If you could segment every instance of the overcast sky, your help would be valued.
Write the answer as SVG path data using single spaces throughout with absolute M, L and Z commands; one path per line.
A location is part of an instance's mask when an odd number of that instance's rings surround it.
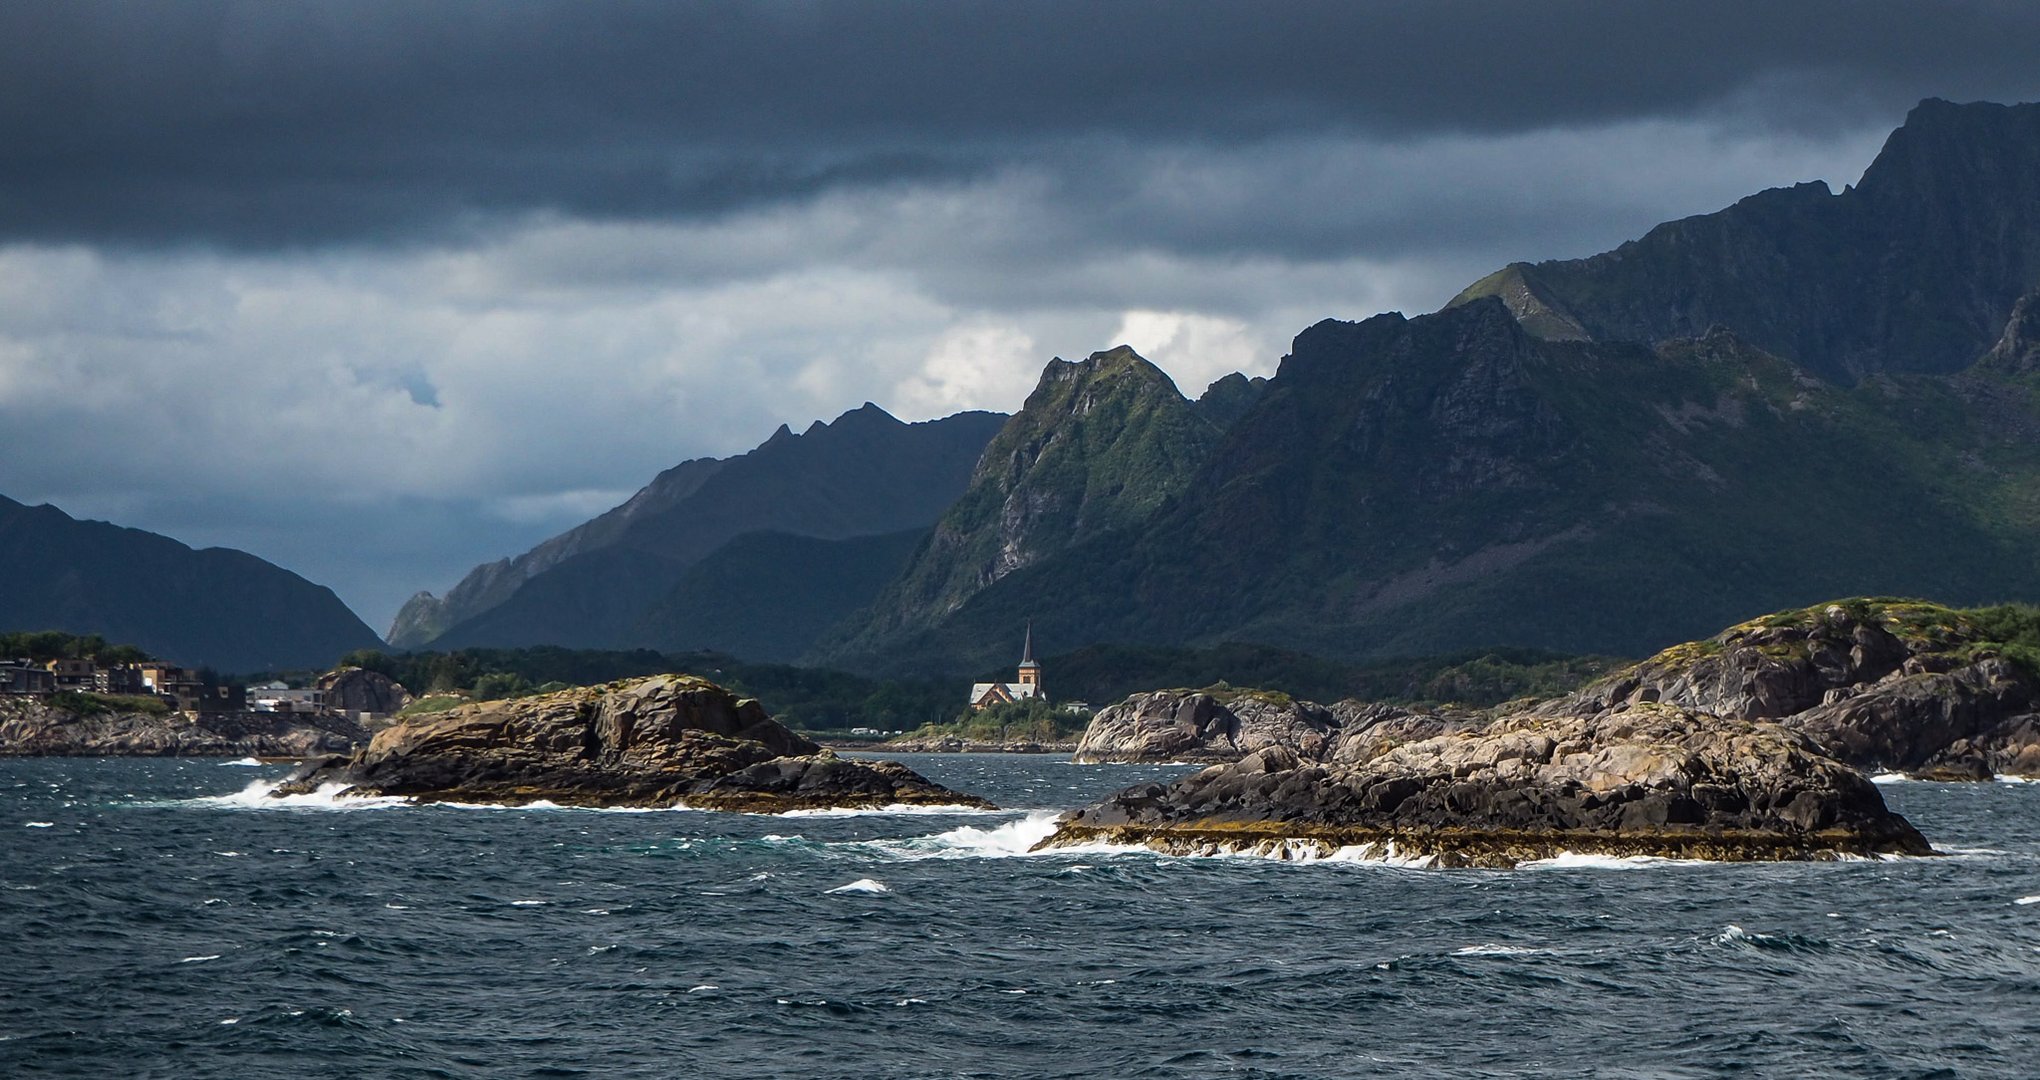
M 1271 373 L 1294 333 L 1320 318 L 1434 310 L 1468 281 L 1511 260 L 1584 255 L 1759 189 L 1812 179 L 1849 184 L 1921 97 L 2040 99 L 2040 7 L 2028 4 L 977 3 L 675 4 L 539 3 L 28 3 L 0 5 L 0 495 L 258 554 L 330 586 L 380 631 L 412 590 L 444 590 L 475 562 L 516 552 L 615 503 L 677 460 L 745 451 L 772 432 L 874 401 L 906 420 L 1018 405 L 1047 360 L 1130 342 L 1193 394 L 1228 370 Z

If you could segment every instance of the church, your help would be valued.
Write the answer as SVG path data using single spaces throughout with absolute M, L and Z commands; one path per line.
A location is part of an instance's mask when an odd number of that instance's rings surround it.
M 993 705 L 1033 700 L 1047 701 L 1041 685 L 1040 665 L 1032 655 L 1031 621 L 1027 627 L 1022 657 L 1017 670 L 1017 683 L 976 683 L 971 690 L 969 704 L 972 710 L 981 711 Z

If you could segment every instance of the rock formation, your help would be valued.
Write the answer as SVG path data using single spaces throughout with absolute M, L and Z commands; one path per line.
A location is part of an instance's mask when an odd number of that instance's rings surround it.
M 1312 759 L 1275 745 L 1171 783 L 1139 785 L 1064 817 L 1040 849 L 1099 842 L 1134 843 L 1177 854 L 1257 853 L 1281 857 L 1320 856 L 1351 848 L 1359 855 L 1414 859 L 1433 865 L 1506 867 L 1567 852 L 1748 861 L 1931 853 L 1926 841 L 1903 818 L 1887 810 L 1875 786 L 1853 770 L 1820 754 L 1806 737 L 1777 725 L 1711 717 L 1663 704 L 1641 704 L 1621 712 L 1589 717 L 1512 716 L 1479 731 L 1459 731 L 1401 744 L 1383 742 L 1341 758 Z
M 278 794 L 304 793 L 335 783 L 361 795 L 399 796 L 424 801 L 523 804 L 542 800 L 581 806 L 671 806 L 759 812 L 901 804 L 991 806 L 981 799 L 935 785 L 897 763 L 858 761 L 839 757 L 774 722 L 759 704 L 692 675 L 664 675 L 517 699 L 468 705 L 387 728 L 349 758 L 332 758 L 302 770 Z
M 40 699 L 0 697 L 0 756 L 151 756 L 297 758 L 348 752 L 368 739 L 368 732 L 352 720 L 327 716 L 250 713 L 188 713 L 108 710 L 81 713 L 67 710 Z
M 1485 717 L 1465 712 L 1424 713 L 1393 706 L 1343 701 L 1328 707 L 1270 691 L 1214 688 L 1203 690 L 1168 690 L 1134 695 L 1096 714 L 1076 747 L 1074 760 L 1080 763 L 1131 762 L 1228 762 L 1271 747 L 1288 750 L 1306 759 L 1355 758 L 1385 740 L 1410 741 L 1485 723 Z
M 332 670 L 319 677 L 315 687 L 324 692 L 326 703 L 335 710 L 347 713 L 367 712 L 381 714 L 395 714 L 413 702 L 413 695 L 403 686 L 382 673 L 351 666 Z
M 1936 778 L 1987 778 L 1994 773 L 2040 775 L 2040 681 L 1990 625 L 1992 615 L 2017 619 L 2016 609 L 1965 612 L 1916 601 L 1851 600 L 1775 615 L 1734 626 L 1712 638 L 1675 647 L 1537 710 L 1550 716 L 1610 713 L 1636 702 L 1659 702 L 1727 717 L 1776 721 L 1807 734 L 1824 752 L 1861 769 L 1902 770 Z

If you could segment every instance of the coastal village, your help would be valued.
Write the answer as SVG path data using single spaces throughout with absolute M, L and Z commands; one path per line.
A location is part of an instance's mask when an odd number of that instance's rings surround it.
M 342 717 L 364 723 L 388 718 L 385 712 L 345 708 L 346 702 L 334 699 L 329 686 L 294 688 L 275 680 L 249 685 L 227 683 L 209 684 L 197 671 L 166 662 L 100 665 L 89 659 L 66 658 L 39 662 L 28 659 L 0 660 L 0 695 L 48 697 L 63 693 L 84 693 L 113 696 L 154 698 L 172 711 L 196 714 L 252 713 Z

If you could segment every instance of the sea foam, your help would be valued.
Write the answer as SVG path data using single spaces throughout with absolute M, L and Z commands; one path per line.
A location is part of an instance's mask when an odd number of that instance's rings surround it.
M 826 890 L 827 894 L 886 894 L 892 891 L 889 887 L 880 882 L 870 878 L 862 878 L 847 884 Z

